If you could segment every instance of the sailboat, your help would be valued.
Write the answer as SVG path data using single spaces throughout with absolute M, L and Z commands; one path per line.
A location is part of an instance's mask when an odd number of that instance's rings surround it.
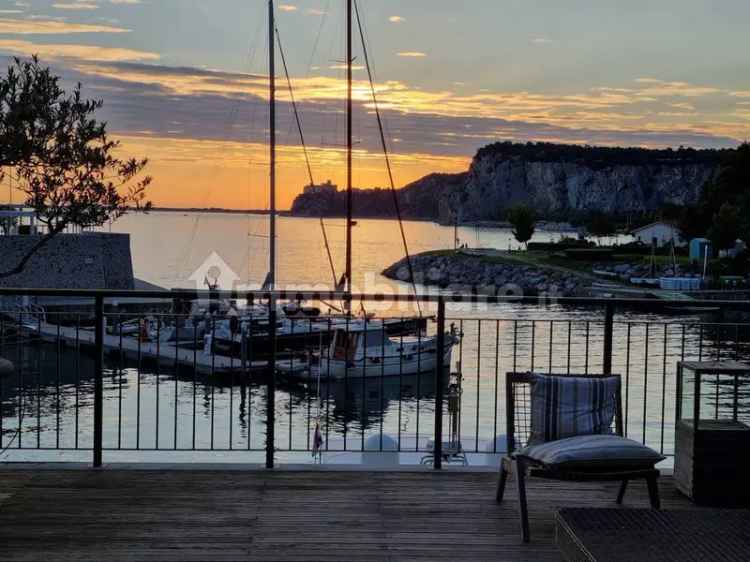
M 427 323 L 423 316 L 416 320 L 417 336 L 394 338 L 387 330 L 387 319 L 354 318 L 351 309 L 351 299 L 346 299 L 346 315 L 338 317 L 339 322 L 343 319 L 346 324 L 336 327 L 326 350 L 321 339 L 318 357 L 311 356 L 305 365 L 292 361 L 279 363 L 279 369 L 291 375 L 337 379 L 350 377 L 399 376 L 434 371 L 437 364 L 437 336 L 423 336 L 422 332 Z M 347 52 L 346 59 L 347 93 L 347 187 L 346 246 L 346 270 L 337 288 L 351 295 L 352 289 L 352 228 L 354 224 L 352 214 L 353 128 L 352 77 L 353 63 L 353 0 L 346 0 L 347 12 Z M 450 366 L 452 349 L 461 339 L 455 328 L 445 335 L 443 363 Z M 379 111 L 373 87 L 373 99 L 390 178 L 393 187 L 393 180 Z M 368 74 L 370 67 L 358 12 L 358 21 Z M 396 197 L 394 199 L 405 247 L 406 241 Z
M 397 338 L 383 335 L 382 330 L 365 328 L 347 332 L 338 329 L 330 345 L 320 358 L 319 369 L 321 376 L 325 378 L 342 379 L 350 376 L 359 377 L 401 376 L 434 371 L 438 363 L 437 337 L 412 336 Z M 453 346 L 461 340 L 456 328 L 452 325 L 450 333 L 446 334 L 443 352 L 443 365 L 450 365 Z
M 205 325 L 205 332 L 213 337 L 212 348 L 217 352 L 240 356 L 248 347 L 254 359 L 266 356 L 270 353 L 270 330 L 276 330 L 277 350 L 283 352 L 296 352 L 313 346 L 328 345 L 338 329 L 358 329 L 368 325 L 372 329 L 379 329 L 389 336 L 400 336 L 418 333 L 426 328 L 426 318 L 392 318 L 374 319 L 370 317 L 353 315 L 350 307 L 351 299 L 344 303 L 344 313 L 323 315 L 317 307 L 306 307 L 293 303 L 277 307 L 276 322 L 272 328 L 268 306 L 262 305 L 251 305 L 244 309 L 237 320 L 226 319 L 212 322 L 211 326 Z M 262 291 L 273 291 L 276 287 L 277 237 L 276 218 L 276 131 L 276 41 L 278 34 L 275 23 L 274 0 L 268 0 L 269 38 L 269 126 L 270 196 L 269 269 L 262 287 Z M 348 60 L 347 132 L 347 219 L 346 270 L 335 289 L 351 293 L 352 265 L 352 228 L 356 224 L 352 219 L 352 97 L 351 18 L 351 2 L 349 2 Z M 292 92 L 292 101 L 303 148 L 305 144 L 296 104 Z M 280 50 L 282 61 L 289 80 L 284 53 Z M 307 165 L 311 183 L 314 183 L 309 159 Z M 335 281 L 336 277 L 330 252 L 327 247 Z M 320 222 L 327 243 L 324 224 Z
M 422 337 L 418 335 L 395 337 L 385 335 L 382 329 L 365 325 L 348 329 L 337 329 L 330 345 L 318 354 L 312 356 L 309 362 L 282 361 L 278 366 L 280 371 L 294 377 L 301 378 L 340 380 L 351 378 L 360 378 L 404 376 L 433 372 L 438 364 L 437 337 Z M 443 365 L 450 365 L 453 346 L 460 342 L 460 335 L 453 325 L 450 332 L 446 334 L 443 352 Z

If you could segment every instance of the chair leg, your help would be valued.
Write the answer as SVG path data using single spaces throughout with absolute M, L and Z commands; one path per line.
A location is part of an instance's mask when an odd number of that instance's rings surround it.
M 506 459 L 502 457 L 501 461 L 499 479 L 497 488 L 496 499 L 497 503 L 502 503 L 506 484 L 508 475 L 508 467 L 506 464 Z
M 628 484 L 628 480 L 623 480 L 620 487 L 617 498 L 617 504 L 622 504 L 627 488 Z
M 525 480 L 525 465 L 524 461 L 520 459 L 515 459 L 515 473 L 518 492 L 519 510 L 521 521 L 522 538 L 524 543 L 530 542 L 530 537 L 528 513 Z
M 647 484 L 650 502 L 652 509 L 660 510 L 660 502 L 658 484 L 658 475 L 655 475 L 647 477 Z

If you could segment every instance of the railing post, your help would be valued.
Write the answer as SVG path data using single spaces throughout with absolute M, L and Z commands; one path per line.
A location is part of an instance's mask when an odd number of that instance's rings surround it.
M 445 349 L 445 302 L 444 297 L 439 297 L 438 302 L 437 329 L 437 345 L 435 383 L 436 384 L 435 397 L 435 414 L 434 459 L 433 463 L 435 471 L 442 469 L 443 445 L 443 414 L 444 380 L 443 375 L 445 367 L 444 365 Z
M 614 314 L 615 308 L 613 303 L 607 303 L 605 309 L 605 314 L 603 360 L 603 374 L 608 375 L 612 374 L 613 335 Z
M 104 345 L 104 327 L 103 296 L 95 296 L 95 352 L 94 375 L 94 412 L 93 445 L 93 464 L 94 468 L 100 468 L 102 464 L 103 434 L 103 367 Z
M 276 381 L 276 349 L 277 337 L 276 322 L 277 318 L 276 309 L 276 301 L 275 297 L 271 297 L 269 301 L 269 345 L 270 349 L 269 364 L 270 375 L 267 384 L 266 433 L 266 469 L 274 469 L 275 420 L 275 403 Z

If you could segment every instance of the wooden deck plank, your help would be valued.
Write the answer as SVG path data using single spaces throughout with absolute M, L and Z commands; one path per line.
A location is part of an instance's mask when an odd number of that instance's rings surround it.
M 618 486 L 610 484 L 559 483 L 532 479 L 528 490 L 533 543 L 524 546 L 520 539 L 514 489 L 510 485 L 503 505 L 494 502 L 495 475 L 488 473 L 453 472 L 437 473 L 426 472 L 406 473 L 328 472 L 128 471 L 111 469 L 102 471 L 0 471 L 0 489 L 6 498 L 0 506 L 0 540 L 3 562 L 50 560 L 174 561 L 305 560 L 385 561 L 416 560 L 560 560 L 554 541 L 554 509 L 563 506 L 613 506 Z M 662 478 L 663 506 L 670 508 L 686 508 L 692 505 L 675 491 L 671 478 Z M 626 496 L 626 507 L 642 507 L 648 504 L 645 487 L 634 484 Z

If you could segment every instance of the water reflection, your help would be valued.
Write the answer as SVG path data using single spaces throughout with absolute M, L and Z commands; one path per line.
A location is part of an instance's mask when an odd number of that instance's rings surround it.
M 226 450 L 262 450 L 265 445 L 267 398 L 266 377 L 235 372 L 222 377 L 196 373 L 191 370 L 121 360 L 117 355 L 106 358 L 104 385 L 104 443 L 109 449 Z M 454 355 L 453 369 L 463 372 L 460 430 L 465 450 L 482 450 L 504 432 L 504 375 L 507 371 L 598 372 L 602 363 L 603 325 L 599 319 L 571 313 L 566 320 L 562 311 L 550 310 L 546 320 L 538 308 L 491 320 L 463 318 L 464 341 Z M 433 430 L 435 383 L 432 373 L 417 376 L 357 378 L 336 382 L 296 382 L 279 379 L 276 396 L 276 447 L 281 450 L 308 451 L 316 420 L 320 418 L 327 446 L 360 449 L 369 437 L 382 435 L 423 447 Z M 626 385 L 623 405 L 629 435 L 668 453 L 673 445 L 676 361 L 685 360 L 747 359 L 750 355 L 750 328 L 746 325 L 710 325 L 654 321 L 632 316 L 618 318 L 614 330 L 613 371 L 622 375 Z M 0 352 L 18 366 L 16 375 L 0 383 L 3 444 L 21 427 L 23 431 L 19 442 L 22 448 L 86 448 L 92 445 L 93 391 L 93 359 L 89 353 L 60 345 L 34 343 L 6 344 Z M 720 407 L 725 408 L 729 390 L 719 386 Z

